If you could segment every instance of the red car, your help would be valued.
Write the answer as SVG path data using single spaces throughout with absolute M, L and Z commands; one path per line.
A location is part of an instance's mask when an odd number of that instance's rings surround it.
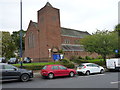
M 46 65 L 46 67 L 45 65 L 41 71 L 41 75 L 44 77 L 49 77 L 47 78 L 51 79 L 58 76 L 68 76 L 72 77 L 75 76 L 76 73 L 77 75 L 76 70 L 72 69 L 69 69 L 62 65 Z

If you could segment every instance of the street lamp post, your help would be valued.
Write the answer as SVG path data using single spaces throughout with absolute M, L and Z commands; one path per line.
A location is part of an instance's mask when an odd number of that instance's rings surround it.
M 20 2 L 20 57 L 21 67 L 21 69 L 23 65 L 22 60 L 22 0 Z

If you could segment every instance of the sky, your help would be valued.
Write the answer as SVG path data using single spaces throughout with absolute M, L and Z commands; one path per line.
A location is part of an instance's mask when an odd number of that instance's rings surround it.
M 96 32 L 97 29 L 102 30 L 107 30 L 111 31 L 115 29 L 114 28 L 118 23 L 118 3 L 120 0 L 22 0 L 23 4 L 23 13 L 22 15 L 23 19 L 22 21 L 23 25 L 22 29 L 25 30 L 27 30 L 30 20 L 37 22 L 37 11 L 41 9 L 47 2 L 51 3 L 52 6 L 56 8 L 60 9 L 60 15 L 61 27 L 69 28 L 78 30 L 82 31 L 86 31 L 92 34 L 92 33 Z M 13 31 L 17 31 L 20 30 L 20 0 L 0 0 L 0 31 L 9 31 L 11 34 Z

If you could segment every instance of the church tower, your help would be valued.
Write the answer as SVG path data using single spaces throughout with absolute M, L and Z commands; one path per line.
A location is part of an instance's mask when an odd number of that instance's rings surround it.
M 39 50 L 40 54 L 39 52 L 40 58 L 42 60 L 52 60 L 52 53 L 56 51 L 56 52 L 61 49 L 61 35 L 60 20 L 60 16 L 59 9 L 55 8 L 48 2 L 47 2 L 45 6 L 38 11 L 38 20 L 39 36 L 39 44 L 40 52 Z

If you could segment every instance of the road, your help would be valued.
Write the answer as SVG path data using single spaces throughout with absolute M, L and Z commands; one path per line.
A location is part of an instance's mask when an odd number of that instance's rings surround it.
M 6 81 L 2 83 L 2 88 L 118 88 L 118 84 L 120 84 L 120 79 L 118 79 L 119 74 L 120 76 L 120 71 L 118 75 L 118 72 L 107 72 L 103 74 L 95 74 L 88 76 L 77 76 L 77 75 L 74 77 L 61 77 L 55 78 L 51 80 L 47 79 L 43 79 L 40 77 L 35 78 L 27 82 L 21 82 L 17 80 L 10 81 Z

